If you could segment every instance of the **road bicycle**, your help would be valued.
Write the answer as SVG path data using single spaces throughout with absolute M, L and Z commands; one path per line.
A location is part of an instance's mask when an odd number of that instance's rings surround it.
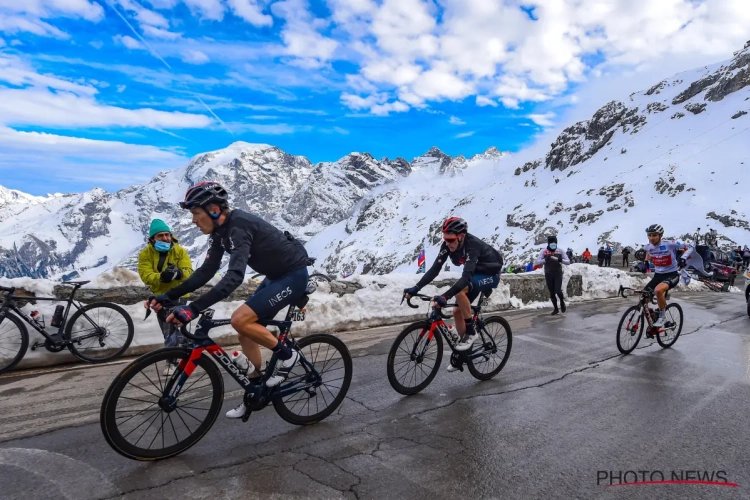
M 471 349 L 463 352 L 455 350 L 459 340 L 457 334 L 452 333 L 444 321 L 451 317 L 442 312 L 439 306 L 432 304 L 426 319 L 408 325 L 394 340 L 387 359 L 387 373 L 390 384 L 398 392 L 405 395 L 415 394 L 426 388 L 432 381 L 438 372 L 443 354 L 443 338 L 452 351 L 450 362 L 462 371 L 465 363 L 473 377 L 482 380 L 488 380 L 494 377 L 503 369 L 509 358 L 512 346 L 512 335 L 509 323 L 502 316 L 483 317 L 481 311 L 489 295 L 482 293 L 477 304 L 472 306 L 476 330 L 480 338 Z M 406 300 L 410 308 L 420 307 L 411 303 L 411 299 L 415 297 L 426 302 L 432 301 L 433 297 L 424 295 L 415 295 Z M 457 304 L 449 304 L 445 307 L 457 307 Z
M 632 291 L 632 295 L 641 295 L 639 302 L 625 311 L 619 323 L 617 331 L 617 348 L 623 354 L 628 354 L 636 348 L 646 327 L 646 338 L 655 338 L 662 348 L 669 348 L 676 342 L 681 332 L 683 324 L 683 312 L 681 306 L 676 303 L 668 303 L 665 313 L 665 321 L 663 329 L 652 327 L 658 313 L 651 305 L 656 305 L 655 291 L 649 289 L 641 290 L 620 286 L 618 296 L 625 298 L 625 291 Z M 669 301 L 669 290 L 665 296 Z
M 10 370 L 16 366 L 25 355 L 29 346 L 29 333 L 24 321 L 45 338 L 44 342 L 35 342 L 31 347 L 32 351 L 42 347 L 51 352 L 59 352 L 66 348 L 77 358 L 90 363 L 102 363 L 116 358 L 126 351 L 132 341 L 134 334 L 134 326 L 130 315 L 119 305 L 106 302 L 91 303 L 85 306 L 74 300 L 77 290 L 90 281 L 68 281 L 61 284 L 73 287 L 66 306 L 58 305 L 49 326 L 56 328 L 57 332 L 51 334 L 46 331 L 47 326 L 43 317 L 36 310 L 27 315 L 21 308 L 26 301 L 62 301 L 54 297 L 32 297 L 15 294 L 17 287 L 0 287 L 0 292 L 5 292 L 0 309 L 0 373 Z M 76 309 L 68 320 L 72 308 Z
M 194 332 L 183 330 L 183 334 L 192 341 L 189 346 L 162 348 L 142 356 L 127 366 L 112 382 L 103 399 L 100 415 L 101 429 L 108 444 L 120 454 L 132 459 L 145 461 L 164 459 L 184 452 L 200 440 L 213 425 L 221 409 L 224 396 L 224 383 L 219 365 L 244 389 L 243 403 L 248 407 L 242 421 L 247 421 L 253 411 L 259 411 L 271 403 L 280 417 L 292 424 L 301 425 L 313 424 L 327 417 L 339 407 L 346 395 L 352 379 L 352 358 L 345 344 L 335 336 L 327 334 L 313 334 L 297 340 L 290 334 L 293 321 L 304 321 L 308 298 L 307 294 L 295 304 L 290 305 L 283 321 L 268 320 L 257 322 L 265 326 L 276 326 L 280 332 L 278 337 L 284 344 L 300 353 L 300 358 L 284 383 L 272 388 L 266 387 L 278 357 L 274 353 L 260 378 L 249 379 L 233 362 L 225 351 L 207 336 L 213 327 L 231 324 L 231 319 L 213 319 L 213 308 L 202 311 Z M 163 376 L 163 369 L 177 361 L 177 367 L 170 376 Z

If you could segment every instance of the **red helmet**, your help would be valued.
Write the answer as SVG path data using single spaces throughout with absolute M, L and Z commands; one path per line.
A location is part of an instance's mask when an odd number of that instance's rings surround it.
M 459 217 L 454 216 L 448 218 L 443 224 L 442 229 L 442 233 L 461 234 L 467 233 L 468 227 L 467 222 L 463 219 Z
M 227 206 L 228 198 L 227 192 L 219 183 L 210 181 L 202 181 L 190 187 L 186 192 L 184 201 L 180 203 L 180 207 L 184 209 L 189 209 L 195 207 L 203 207 L 210 203 L 216 204 L 220 206 Z

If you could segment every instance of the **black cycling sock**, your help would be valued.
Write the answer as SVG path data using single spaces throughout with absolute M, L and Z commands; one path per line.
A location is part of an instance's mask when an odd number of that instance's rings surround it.
M 291 350 L 280 341 L 278 341 L 277 345 L 271 350 L 277 354 L 278 359 L 283 361 L 291 358 L 292 354 Z
M 475 334 L 475 330 L 473 318 L 469 319 L 466 319 L 465 322 L 466 331 L 465 329 L 465 335 L 473 335 Z
M 552 303 L 555 310 L 559 309 L 558 308 L 557 297 L 554 295 L 552 295 L 551 298 Z

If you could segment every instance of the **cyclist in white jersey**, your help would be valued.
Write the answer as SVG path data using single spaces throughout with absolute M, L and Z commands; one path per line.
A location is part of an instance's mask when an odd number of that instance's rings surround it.
M 662 240 L 664 230 L 661 225 L 655 224 L 646 228 L 649 244 L 645 247 L 646 253 L 646 261 L 650 261 L 654 264 L 655 272 L 654 276 L 644 289 L 649 289 L 655 292 L 659 311 L 657 319 L 652 325 L 656 328 L 663 327 L 665 320 L 666 299 L 665 293 L 679 284 L 680 276 L 678 270 L 686 266 L 685 260 L 694 250 L 688 247 L 678 260 L 677 251 L 686 247 L 673 242 L 666 242 Z

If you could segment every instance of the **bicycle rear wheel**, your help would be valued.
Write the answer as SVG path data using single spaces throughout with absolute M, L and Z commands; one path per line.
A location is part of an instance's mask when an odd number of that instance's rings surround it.
M 430 321 L 420 321 L 407 326 L 394 340 L 387 359 L 387 373 L 390 384 L 399 394 L 410 395 L 415 394 L 421 391 L 429 385 L 436 375 L 439 369 L 443 353 L 443 340 L 439 333 L 430 336 Z
M 74 342 L 67 346 L 73 355 L 84 361 L 91 363 L 102 363 L 117 358 L 125 352 L 132 341 L 134 334 L 134 325 L 131 317 L 123 308 L 115 304 L 103 302 L 90 304 L 76 311 L 67 322 L 63 338 Z
M 17 365 L 24 356 L 28 348 L 29 337 L 27 328 L 19 318 L 8 312 L 3 320 L 0 324 L 0 373 L 8 371 Z
M 635 349 L 643 333 L 645 320 L 643 317 L 639 306 L 631 306 L 624 313 L 619 323 L 617 333 L 617 347 L 622 354 L 628 354 Z
M 676 342 L 681 332 L 683 324 L 683 313 L 680 305 L 676 303 L 669 303 L 665 311 L 665 322 L 664 331 L 656 335 L 658 344 L 663 348 L 669 348 Z
M 281 418 L 294 425 L 309 425 L 324 419 L 339 407 L 346 395 L 351 382 L 353 369 L 351 356 L 344 342 L 332 335 L 324 334 L 317 334 L 302 338 L 296 345 L 302 357 L 294 367 L 286 382 L 281 385 L 279 390 L 300 386 L 299 390 L 283 397 L 275 397 L 272 401 L 275 409 Z M 317 377 L 312 369 L 317 372 Z
M 478 332 L 482 343 L 481 347 L 473 349 L 467 363 L 468 370 L 474 377 L 480 380 L 488 380 L 494 377 L 503 369 L 509 358 L 512 346 L 512 335 L 509 323 L 503 317 L 495 316 L 484 320 L 484 327 Z
M 200 356 L 195 363 L 195 368 L 176 395 L 175 386 L 186 373 L 177 368 L 172 376 L 163 375 L 172 360 L 187 362 L 192 350 L 177 347 L 160 349 L 140 357 L 130 364 L 117 376 L 108 389 L 103 400 L 100 415 L 101 429 L 108 444 L 116 451 L 122 455 L 135 460 L 147 461 L 163 459 L 179 454 L 197 443 L 213 425 L 221 409 L 224 393 L 222 376 L 216 364 L 206 356 Z M 164 398 L 165 394 L 173 397 L 172 401 Z

